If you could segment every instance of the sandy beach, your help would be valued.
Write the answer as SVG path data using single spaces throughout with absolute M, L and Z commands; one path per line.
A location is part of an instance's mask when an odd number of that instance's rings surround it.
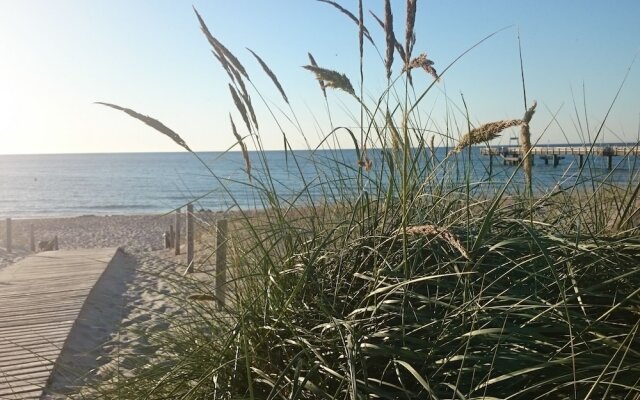
M 128 216 L 86 216 L 67 218 L 13 220 L 14 246 L 12 254 L 0 249 L 0 269 L 32 253 L 28 249 L 30 225 L 34 230 L 37 240 L 58 236 L 60 249 L 116 247 L 121 248 L 88 298 L 73 330 L 66 343 L 59 360 L 60 367 L 55 370 L 51 378 L 48 399 L 67 398 L 57 393 L 71 393 L 83 385 L 116 379 L 143 361 L 153 359 L 156 350 L 148 339 L 155 334 L 168 328 L 170 317 L 185 311 L 176 305 L 174 299 L 184 297 L 182 291 L 187 289 L 175 284 L 185 270 L 185 255 L 174 256 L 174 249 L 165 249 L 162 235 L 174 221 L 174 215 Z M 216 214 L 199 215 L 200 225 L 216 219 Z

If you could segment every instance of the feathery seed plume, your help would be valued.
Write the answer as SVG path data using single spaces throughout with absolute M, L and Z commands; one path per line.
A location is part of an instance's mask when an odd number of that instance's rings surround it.
M 251 133 L 252 131 L 251 127 L 247 113 L 246 107 L 245 106 L 241 100 L 233 86 L 229 83 L 229 88 L 236 107 L 240 113 L 244 121 L 249 132 Z
M 406 14 L 405 49 L 405 64 L 408 64 L 410 60 L 413 47 L 415 40 L 415 34 L 414 30 L 417 7 L 417 0 L 407 0 L 406 7 Z
M 432 60 L 428 59 L 426 53 L 422 53 L 416 57 L 406 66 L 405 66 L 404 70 L 409 71 L 415 68 L 421 68 L 434 77 L 437 82 L 439 79 L 437 72 L 433 66 L 434 62 Z
M 412 235 L 425 236 L 434 238 L 438 237 L 449 243 L 453 247 L 459 251 L 461 255 L 467 259 L 471 258 L 465 247 L 456 236 L 456 235 L 444 228 L 439 227 L 435 225 L 421 225 L 419 226 L 411 226 L 406 228 L 406 233 Z M 398 234 L 402 232 L 402 230 L 398 230 Z
M 302 67 L 312 72 L 316 75 L 316 79 L 323 81 L 326 87 L 332 87 L 336 89 L 340 89 L 354 96 L 355 98 L 355 92 L 349 80 L 345 75 L 332 70 L 327 69 L 311 65 L 307 65 Z
M 241 136 L 238 133 L 236 127 L 232 118 L 231 114 L 229 114 L 232 130 L 234 136 L 240 145 L 244 161 L 245 161 L 246 173 L 251 181 L 251 164 L 246 145 L 243 141 Z
M 387 110 L 386 117 L 386 123 L 391 133 L 392 145 L 393 149 L 397 151 L 401 148 L 402 148 L 402 139 L 399 132 L 396 127 L 390 113 Z
M 257 60 L 263 69 L 270 78 L 279 91 L 285 102 L 289 104 L 288 99 L 281 85 L 276 76 L 273 72 L 263 60 L 255 52 L 248 48 L 247 49 Z
M 514 120 L 504 120 L 488 123 L 470 131 L 460 139 L 459 143 L 452 151 L 456 153 L 459 152 L 465 148 L 472 145 L 489 141 L 499 136 L 500 133 L 505 129 L 522 124 L 523 120 L 516 119 Z
M 199 21 L 202 30 L 209 43 L 220 56 L 222 58 L 229 61 L 233 66 L 236 69 L 247 79 L 249 79 L 247 72 L 237 58 L 219 41 L 211 34 L 209 30 L 204 21 L 194 6 L 194 10 Z
M 394 46 L 400 57 L 403 62 L 405 59 L 405 53 L 402 45 L 396 39 L 394 33 Z M 382 28 L 384 31 L 385 27 L 385 23 L 374 13 L 370 10 L 370 13 Z
M 522 163 L 524 163 L 523 167 L 528 185 L 532 184 L 532 158 L 530 154 L 528 154 L 531 148 L 531 136 L 529 127 L 529 123 L 531 120 L 535 111 L 537 104 L 535 100 L 532 105 L 525 113 L 523 117 L 520 133 L 521 154 L 525 157 Z
M 96 102 L 96 104 L 100 104 L 109 107 L 122 111 L 135 118 L 143 122 L 154 129 L 170 138 L 177 144 L 185 149 L 190 152 L 192 151 L 183 139 L 175 132 L 157 120 L 148 116 L 143 115 L 133 110 L 108 103 L 100 102 Z
M 358 33 L 359 41 L 359 50 L 360 60 L 364 59 L 363 58 L 364 45 L 363 41 L 364 35 L 364 28 L 363 9 L 362 0 L 359 0 L 358 3 L 359 6 L 358 11 L 358 25 L 359 29 Z
M 394 48 L 396 41 L 395 36 L 393 28 L 393 16 L 391 8 L 390 0 L 385 0 L 385 17 L 384 26 L 386 41 L 386 53 L 385 66 L 387 75 L 387 79 L 390 79 L 392 71 L 391 72 L 393 61 Z

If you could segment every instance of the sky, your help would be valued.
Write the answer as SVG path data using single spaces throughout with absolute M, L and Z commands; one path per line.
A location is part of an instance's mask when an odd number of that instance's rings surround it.
M 178 133 L 197 151 L 223 151 L 236 143 L 228 123 L 231 112 L 243 136 L 247 133 L 229 95 L 227 76 L 212 55 L 191 7 L 198 9 L 213 34 L 240 58 L 265 103 L 261 102 L 257 92 L 252 93 L 260 121 L 260 137 L 267 149 L 282 149 L 282 136 L 265 104 L 272 110 L 295 148 L 315 146 L 330 129 L 326 104 L 312 75 L 300 66 L 308 64 L 307 52 L 312 52 L 320 66 L 345 73 L 360 92 L 357 26 L 329 5 L 313 0 L 214 0 L 189 2 L 174 0 L 0 0 L 0 154 L 179 151 L 179 147 L 166 137 L 122 113 L 93 103 L 100 101 L 115 103 L 158 119 Z M 457 61 L 425 97 L 418 110 L 425 128 L 456 137 L 466 129 L 463 97 L 472 124 L 522 117 L 524 107 L 518 48 L 520 34 L 527 100 L 540 104 L 530 128 L 543 144 L 575 142 L 595 136 L 627 72 L 626 80 L 598 140 L 637 142 L 640 122 L 640 60 L 633 61 L 640 49 L 640 1 L 551 0 L 527 1 L 501 0 L 418 0 L 414 55 L 425 51 L 440 72 L 466 50 L 492 32 L 502 30 Z M 383 60 L 375 48 L 365 45 L 364 93 L 370 104 L 386 87 Z M 329 110 L 335 126 L 355 126 L 359 112 L 356 102 L 345 93 L 329 92 Z M 278 76 L 290 100 L 291 111 L 246 48 L 259 54 Z M 392 0 L 397 38 L 404 38 L 405 1 Z M 383 33 L 367 12 L 365 22 L 383 55 L 385 46 Z M 415 74 L 415 91 L 421 94 L 432 81 L 428 74 Z M 364 7 L 382 16 L 383 0 L 364 0 Z M 356 0 L 343 0 L 338 2 L 355 13 L 358 5 Z M 295 126 L 293 112 L 303 130 L 304 137 Z M 396 58 L 394 77 L 402 69 Z

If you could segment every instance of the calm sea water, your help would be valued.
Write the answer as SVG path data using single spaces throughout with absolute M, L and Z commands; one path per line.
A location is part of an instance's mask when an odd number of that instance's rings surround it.
M 0 217 L 29 217 L 161 213 L 182 206 L 194 198 L 199 198 L 195 207 L 217 211 L 236 206 L 262 208 L 261 198 L 251 186 L 260 184 L 260 180 L 249 183 L 243 170 L 244 164 L 241 153 L 200 153 L 201 157 L 213 172 L 215 176 L 189 153 L 92 154 L 52 155 L 0 155 Z M 272 180 L 284 197 L 307 185 L 312 196 L 321 197 L 324 187 L 319 187 L 320 178 L 327 169 L 328 159 L 339 158 L 344 168 L 339 177 L 344 187 L 355 189 L 354 173 L 357 157 L 354 150 L 344 150 L 340 152 L 320 151 L 313 154 L 306 151 L 295 152 L 297 164 L 282 151 L 265 152 Z M 543 192 L 561 182 L 564 186 L 576 182 L 574 176 L 577 172 L 577 161 L 568 156 L 556 169 L 536 159 L 534 173 L 538 190 Z M 623 184 L 637 178 L 637 171 L 634 167 L 635 159 L 622 160 L 616 156 L 613 165 L 620 164 L 610 175 L 611 181 Z M 489 159 L 479 155 L 479 149 L 472 149 L 473 180 L 487 179 L 489 171 Z M 499 182 L 506 180 L 516 167 L 504 166 L 495 159 L 491 169 L 492 181 Z M 599 179 L 608 174 L 604 158 L 595 157 L 590 174 Z M 449 166 L 453 179 L 464 179 L 466 160 L 461 156 L 457 165 Z M 253 165 L 259 165 L 260 155 L 252 153 Z M 439 149 L 436 156 L 443 157 L 446 150 Z M 374 172 L 382 163 L 374 161 Z M 515 181 L 522 181 L 519 172 Z M 256 168 L 258 176 L 264 172 Z M 379 153 L 372 155 L 375 161 Z

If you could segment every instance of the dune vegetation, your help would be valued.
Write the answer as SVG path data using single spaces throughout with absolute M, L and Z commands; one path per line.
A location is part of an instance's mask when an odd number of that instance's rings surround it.
M 272 108 L 266 91 L 255 88 L 241 60 L 209 31 L 203 17 L 195 13 L 207 41 L 229 80 L 229 92 L 241 120 L 231 119 L 230 128 L 245 159 L 246 185 L 255 194 L 260 212 L 238 208 L 229 235 L 228 299 L 224 307 L 217 307 L 211 285 L 198 285 L 198 295 L 182 299 L 189 312 L 151 340 L 160 350 L 131 376 L 119 376 L 94 388 L 105 398 L 134 399 L 363 399 L 367 398 L 474 399 L 632 399 L 640 397 L 640 273 L 639 182 L 637 173 L 625 184 L 590 179 L 590 162 L 583 163 L 574 184 L 534 191 L 535 173 L 529 152 L 534 145 L 528 123 L 535 117 L 536 103 L 524 97 L 523 115 L 474 127 L 468 120 L 460 132 L 425 133 L 422 102 L 458 59 L 438 72 L 426 54 L 416 51 L 414 29 L 417 0 L 407 0 L 406 16 L 393 16 L 389 0 L 374 25 L 364 26 L 362 0 L 354 14 L 334 2 L 321 0 L 358 24 L 360 54 L 353 59 L 363 65 L 363 44 L 378 37 L 388 87 L 372 101 L 348 76 L 318 64 L 310 53 L 307 68 L 328 101 L 327 91 L 342 91 L 357 104 L 360 129 L 326 126 L 322 148 L 334 156 L 314 159 L 318 175 L 308 182 L 297 153 L 288 146 L 289 127 L 296 117 L 278 77 L 257 53 L 247 55 L 272 79 L 274 96 L 286 106 L 289 122 L 278 123 L 279 112 L 270 113 L 281 129 L 291 174 L 299 171 L 302 188 L 293 194 L 280 192 L 261 142 L 259 122 L 254 107 Z M 503 182 L 475 179 L 470 166 L 472 146 L 483 145 L 506 129 L 516 129 L 526 155 Z M 128 113 L 192 151 L 180 135 L 155 119 L 108 103 Z M 357 162 L 345 159 L 332 139 L 337 133 L 348 134 L 357 152 Z M 435 140 L 455 137 L 444 157 L 436 157 Z M 403 36 L 393 31 L 393 17 L 406 19 Z M 413 85 L 419 73 L 430 84 Z

